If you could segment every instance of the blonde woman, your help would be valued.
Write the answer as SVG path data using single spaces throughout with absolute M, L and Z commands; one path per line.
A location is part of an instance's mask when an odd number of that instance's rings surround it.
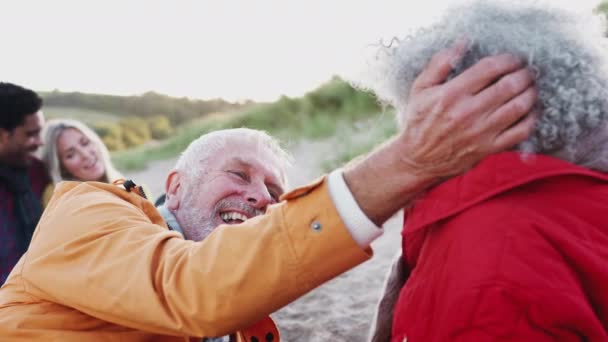
M 52 183 L 45 191 L 43 195 L 43 202 L 45 207 L 53 193 L 54 185 L 61 181 L 89 181 L 110 182 L 123 177 L 112 165 L 107 148 L 96 133 L 84 124 L 76 120 L 66 119 L 56 119 L 48 121 L 43 130 L 44 144 L 42 150 L 42 159 L 47 167 Z

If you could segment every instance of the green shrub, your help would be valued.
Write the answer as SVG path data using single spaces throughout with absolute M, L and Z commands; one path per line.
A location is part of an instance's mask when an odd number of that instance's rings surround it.
M 121 138 L 119 137 L 108 136 L 101 138 L 103 143 L 107 147 L 109 151 L 117 151 L 122 150 L 126 147 L 125 146 Z
M 147 121 L 141 118 L 137 117 L 129 117 L 119 122 L 122 129 L 122 140 L 126 147 L 135 147 L 143 144 L 150 140 L 151 136 Z
M 148 119 L 148 124 L 151 136 L 153 139 L 160 140 L 165 139 L 169 137 L 173 131 L 173 129 L 169 120 L 166 116 L 159 115 Z
M 93 129 L 100 137 L 102 141 L 110 151 L 116 151 L 121 150 L 125 148 L 122 137 L 123 135 L 122 128 L 119 124 L 115 123 L 103 123 L 99 122 L 101 123 L 96 123 L 93 127 Z

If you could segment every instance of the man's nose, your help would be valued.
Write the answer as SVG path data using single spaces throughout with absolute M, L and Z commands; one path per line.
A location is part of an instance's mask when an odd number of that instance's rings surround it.
M 272 203 L 273 199 L 268 190 L 265 184 L 258 184 L 252 183 L 250 188 L 246 194 L 248 203 L 252 206 L 257 209 L 265 210 L 267 206 Z

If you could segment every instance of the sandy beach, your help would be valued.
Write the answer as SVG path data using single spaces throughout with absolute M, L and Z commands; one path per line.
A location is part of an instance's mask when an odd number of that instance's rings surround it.
M 385 224 L 385 234 L 373 243 L 374 257 L 369 261 L 355 268 L 318 288 L 272 315 L 280 329 L 282 341 L 295 342 L 366 341 L 375 306 L 379 296 L 386 271 L 393 257 L 400 246 L 399 226 L 402 219 L 399 214 Z M 288 147 L 294 158 L 294 164 L 289 173 L 290 185 L 293 187 L 304 184 L 321 175 L 321 162 L 331 153 L 333 141 L 329 140 L 322 141 L 304 141 Z M 125 174 L 139 184 L 145 184 L 156 197 L 163 192 L 164 184 L 164 177 L 175 163 L 175 159 L 155 162 L 145 170 Z

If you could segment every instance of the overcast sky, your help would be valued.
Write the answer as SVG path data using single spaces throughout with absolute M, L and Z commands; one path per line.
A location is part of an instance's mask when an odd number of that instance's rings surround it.
M 298 96 L 327 80 L 334 74 L 350 74 L 361 68 L 370 44 L 404 34 L 410 28 L 424 25 L 441 13 L 450 0 L 301 0 L 263 0 L 133 1 L 123 0 L 77 1 L 57 0 L 47 1 L 1 0 L 0 15 L 0 79 L 40 90 L 76 91 L 124 95 L 139 94 L 151 90 L 170 95 L 203 98 L 223 97 L 232 100 L 246 99 L 273 100 L 282 94 Z M 577 10 L 591 10 L 600 0 L 551 0 L 555 4 Z

